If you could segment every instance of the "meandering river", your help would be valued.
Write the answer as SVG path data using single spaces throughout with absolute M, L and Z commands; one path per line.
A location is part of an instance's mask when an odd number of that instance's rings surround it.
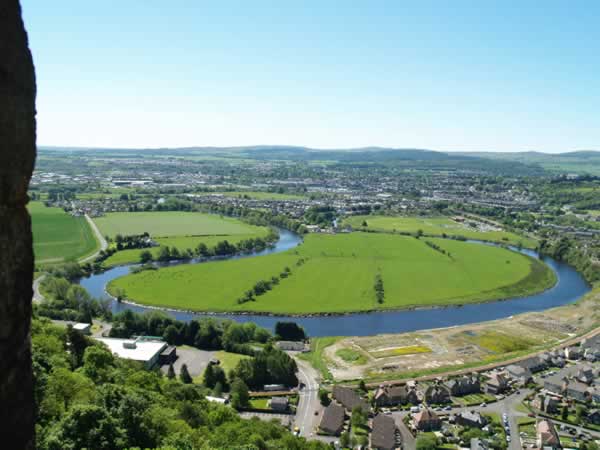
M 556 273 L 558 281 L 554 287 L 536 295 L 486 303 L 422 309 L 349 314 L 345 315 L 302 317 L 226 314 L 211 314 L 211 317 L 232 319 L 241 322 L 254 322 L 261 326 L 272 329 L 277 321 L 286 320 L 294 321 L 303 326 L 310 336 L 363 336 L 387 333 L 397 333 L 460 325 L 504 318 L 517 314 L 542 310 L 571 303 L 577 300 L 590 291 L 591 287 L 573 267 L 548 257 L 542 257 L 543 261 Z M 81 280 L 80 284 L 87 289 L 92 296 L 99 298 L 111 298 L 105 291 L 107 283 L 114 279 L 129 274 L 131 265 L 117 267 Z M 254 254 L 235 256 L 230 258 L 245 258 L 282 252 L 299 245 L 302 241 L 298 235 L 286 230 L 279 230 L 280 237 L 274 246 Z M 120 303 L 112 299 L 113 313 L 129 309 L 140 313 L 151 309 L 143 306 Z M 170 310 L 166 312 L 179 320 L 188 321 L 207 314 Z M 181 262 L 172 262 L 164 265 L 204 263 L 196 260 Z M 535 251 L 513 249 L 530 256 L 539 257 Z

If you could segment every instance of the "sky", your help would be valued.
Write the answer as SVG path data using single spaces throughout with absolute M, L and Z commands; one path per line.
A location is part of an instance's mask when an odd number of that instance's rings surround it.
M 132 148 L 277 144 L 329 148 L 352 148 L 370 146 L 435 149 L 445 151 L 565 151 L 600 148 L 600 2 L 595 0 L 409 1 L 245 0 L 240 1 L 130 0 L 20 0 L 37 72 L 38 145 Z

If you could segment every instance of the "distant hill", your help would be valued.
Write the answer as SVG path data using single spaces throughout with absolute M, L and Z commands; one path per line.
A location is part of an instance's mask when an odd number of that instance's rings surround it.
M 292 161 L 325 162 L 329 164 L 352 165 L 391 166 L 420 170 L 464 170 L 497 174 L 526 175 L 541 175 L 544 171 L 539 165 L 524 161 L 517 164 L 515 160 L 506 160 L 501 157 L 488 158 L 488 154 L 449 153 L 423 149 L 370 147 L 345 149 L 318 149 L 296 146 L 272 145 L 258 145 L 257 146 L 219 147 L 156 148 L 152 149 L 105 149 L 40 147 L 41 151 L 55 152 L 88 153 L 100 156 L 118 158 L 164 155 L 176 157 L 189 156 L 199 157 L 204 156 L 217 156 L 221 158 L 239 158 L 259 160 L 281 160 Z
M 558 153 L 546 153 L 531 151 L 509 153 L 511 152 L 461 152 L 460 154 L 464 156 L 471 156 L 493 160 L 510 161 L 522 164 L 535 165 L 554 173 L 567 173 L 588 174 L 600 176 L 600 151 L 592 150 L 581 150 L 572 152 Z

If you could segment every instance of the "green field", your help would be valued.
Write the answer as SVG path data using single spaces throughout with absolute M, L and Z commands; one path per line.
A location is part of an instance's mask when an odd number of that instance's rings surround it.
M 92 254 L 99 248 L 99 244 L 95 237 L 93 232 L 84 217 L 74 217 L 66 213 L 61 208 L 50 208 L 39 202 L 31 202 L 28 207 L 32 220 L 32 225 L 35 260 L 37 264 L 51 264 L 77 260 L 77 259 Z
M 257 237 L 265 237 L 269 232 L 268 227 L 260 227 L 247 224 L 235 219 L 216 215 L 186 212 L 137 212 L 135 213 L 110 213 L 102 217 L 94 218 L 95 222 L 103 234 L 113 238 L 116 234 L 129 235 L 147 232 L 162 246 L 176 247 L 181 251 L 188 249 L 195 249 L 199 243 L 203 242 L 209 247 L 213 247 L 220 241 L 227 240 L 231 243 L 236 243 L 242 240 Z M 140 254 L 143 249 L 130 249 L 117 252 L 104 261 L 105 267 L 139 262 Z M 149 249 L 155 258 L 158 254 L 159 247 Z
M 93 219 L 103 234 L 112 238 L 118 234 L 125 235 L 140 234 L 147 231 L 152 237 L 161 237 L 184 236 L 231 235 L 252 234 L 255 228 L 236 219 L 216 215 L 190 212 L 168 211 L 166 212 L 134 212 L 112 213 Z
M 423 239 L 382 233 L 353 233 L 338 235 L 308 234 L 303 245 L 283 253 L 244 259 L 213 262 L 196 265 L 184 265 L 133 274 L 114 280 L 108 287 L 114 291 L 117 287 L 131 300 L 144 304 L 202 311 L 249 311 L 291 314 L 362 311 L 456 304 L 494 300 L 530 294 L 552 286 L 556 280 L 553 272 L 539 261 L 502 248 L 444 239 L 427 238 L 452 255 L 443 254 L 429 247 Z M 238 304 L 237 300 L 259 280 L 267 280 L 280 274 L 287 267 L 291 268 L 291 275 L 282 280 L 269 291 L 249 302 Z M 384 284 L 385 298 L 382 304 L 377 303 L 373 286 L 376 274 L 380 274 Z
M 364 221 L 369 225 L 365 229 L 375 231 L 415 233 L 420 229 L 426 235 L 440 236 L 444 234 L 451 237 L 462 236 L 469 239 L 475 239 L 517 245 L 521 244 L 524 247 L 533 248 L 537 245 L 535 240 L 505 231 L 478 231 L 463 224 L 452 220 L 446 217 L 428 217 L 424 218 L 416 217 L 382 216 L 353 216 L 344 220 L 344 224 L 348 224 L 357 229 L 361 229 Z

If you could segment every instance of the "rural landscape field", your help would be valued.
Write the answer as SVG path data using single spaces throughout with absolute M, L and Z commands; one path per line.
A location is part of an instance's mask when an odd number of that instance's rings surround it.
M 36 263 L 41 264 L 58 263 L 75 260 L 92 254 L 99 248 L 99 244 L 93 232 L 84 217 L 73 217 L 59 208 L 45 206 L 39 202 L 33 202 L 29 204 L 29 209 L 32 219 Z
M 118 289 L 126 298 L 138 303 L 200 311 L 253 311 L 300 314 L 343 312 L 453 304 L 494 300 L 528 294 L 551 287 L 555 281 L 552 272 L 540 262 L 501 248 L 437 239 L 430 241 L 444 250 L 445 254 L 428 246 L 426 242 L 410 237 L 379 234 L 353 233 L 339 236 L 309 235 L 300 247 L 282 254 L 232 261 L 208 263 L 143 272 L 113 281 L 110 288 L 114 293 Z M 271 289 L 251 302 L 241 304 L 236 301 L 259 280 L 270 280 L 284 272 L 287 267 L 291 273 L 274 284 Z M 385 291 L 385 301 L 377 303 L 373 284 L 377 274 L 381 275 Z

